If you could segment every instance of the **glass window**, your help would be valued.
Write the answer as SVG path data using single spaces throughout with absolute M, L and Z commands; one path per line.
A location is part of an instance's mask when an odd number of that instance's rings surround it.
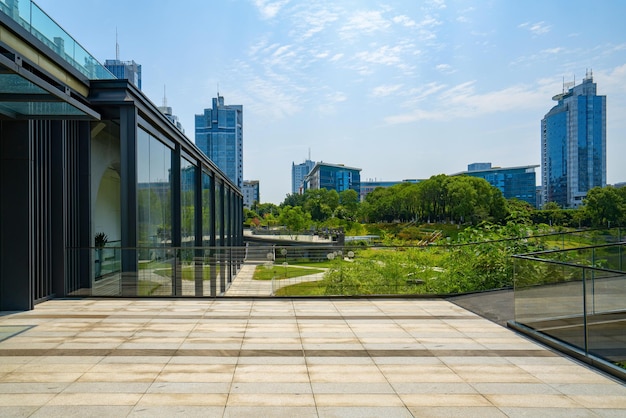
M 137 187 L 138 201 L 138 246 L 152 247 L 161 246 L 171 246 L 172 239 L 171 235 L 172 217 L 172 183 L 170 174 L 172 153 L 169 148 L 142 129 L 138 129 L 137 142 L 137 171 L 138 183 Z
M 197 168 L 190 162 L 184 158 L 181 158 L 181 241 L 182 245 L 195 246 L 196 230 L 195 232 L 196 218 L 195 204 L 196 196 L 196 172 Z
M 203 245 L 209 246 L 211 242 L 211 195 L 212 179 L 207 172 L 202 172 L 202 223 Z

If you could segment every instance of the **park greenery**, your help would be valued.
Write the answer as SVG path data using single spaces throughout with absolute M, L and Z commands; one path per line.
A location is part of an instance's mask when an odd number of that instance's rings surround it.
M 590 190 L 582 206 L 576 209 L 562 209 L 554 202 L 547 202 L 540 210 L 521 200 L 503 198 L 501 191 L 490 185 L 486 180 L 469 176 L 447 176 L 442 174 L 418 183 L 402 183 L 386 188 L 377 188 L 360 203 L 358 193 L 351 189 L 340 192 L 324 189 L 308 190 L 301 194 L 288 194 L 281 204 L 257 203 L 250 209 L 245 209 L 245 224 L 251 228 L 282 229 L 292 234 L 297 234 L 325 229 L 342 228 L 348 236 L 380 233 L 410 241 L 418 237 L 409 228 L 395 234 L 384 234 L 389 229 L 383 225 L 398 223 L 414 225 L 435 224 L 457 225 L 460 229 L 469 226 L 492 224 L 545 225 L 563 228 L 579 228 L 620 226 L 626 224 L 626 187 L 616 188 L 609 186 L 602 188 L 597 187 Z
M 590 190 L 584 204 L 578 209 L 563 209 L 551 201 L 538 210 L 524 201 L 504 199 L 500 191 L 481 178 L 438 175 L 419 183 L 403 183 L 387 188 L 377 188 L 360 203 L 355 191 L 313 190 L 300 195 L 288 195 L 280 205 L 258 204 L 246 214 L 246 222 L 250 227 L 288 231 L 291 235 L 341 228 L 347 236 L 374 235 L 380 237 L 373 247 L 350 243 L 354 256 L 348 259 L 344 254 L 334 258 L 323 280 L 286 287 L 278 290 L 277 295 L 357 295 L 380 294 L 452 294 L 512 287 L 512 255 L 538 251 L 578 247 L 600 242 L 603 237 L 594 237 L 589 234 L 561 234 L 577 230 L 626 225 L 626 188 L 603 187 Z

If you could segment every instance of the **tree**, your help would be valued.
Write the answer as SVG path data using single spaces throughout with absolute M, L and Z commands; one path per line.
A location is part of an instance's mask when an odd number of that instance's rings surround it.
M 624 203 L 619 193 L 611 185 L 603 188 L 595 187 L 588 191 L 587 196 L 584 201 L 584 209 L 588 214 L 594 226 L 617 225 L 623 217 L 624 207 Z
M 303 206 L 305 202 L 305 195 L 303 194 L 287 194 L 284 200 L 280 205 L 282 207 L 289 206 L 294 207 L 299 206 Z
M 314 190 L 307 190 L 305 193 L 305 201 L 303 209 L 311 214 L 312 220 L 322 222 L 331 217 L 339 204 L 339 195 L 336 190 L 318 189 Z
M 294 207 L 289 206 L 285 206 L 281 211 L 279 218 L 280 224 L 285 226 L 292 235 L 305 230 L 310 225 L 311 221 L 311 216 L 309 213 L 305 213 L 300 206 Z

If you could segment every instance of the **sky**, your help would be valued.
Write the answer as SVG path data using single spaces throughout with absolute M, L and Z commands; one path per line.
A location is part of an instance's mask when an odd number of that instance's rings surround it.
M 243 105 L 244 180 L 259 180 L 261 201 L 279 204 L 291 190 L 291 167 L 308 159 L 361 168 L 361 180 L 396 181 L 464 171 L 471 162 L 491 162 L 493 166 L 510 167 L 540 164 L 540 122 L 555 103 L 551 97 L 562 92 L 564 82 L 580 82 L 591 70 L 599 95 L 607 95 L 607 183 L 626 182 L 626 51 L 626 1 L 532 0 L 431 0 L 216 0 L 35 0 L 38 4 L 100 62 L 115 58 L 117 37 L 120 60 L 133 60 L 142 65 L 142 90 L 156 104 L 162 106 L 164 95 L 192 141 L 194 136 L 194 114 L 202 114 L 218 91 L 227 104 Z M 541 181 L 540 168 L 536 168 L 538 185 Z

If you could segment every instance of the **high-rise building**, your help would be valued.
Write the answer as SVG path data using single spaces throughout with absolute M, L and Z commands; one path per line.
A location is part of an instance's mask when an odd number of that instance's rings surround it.
M 113 60 L 106 60 L 104 65 L 116 78 L 121 79 L 127 79 L 137 87 L 141 90 L 142 86 L 142 66 L 134 61 L 121 61 L 118 59 Z
M 305 190 L 314 190 L 323 188 L 340 192 L 350 189 L 355 190 L 360 196 L 360 168 L 348 167 L 342 164 L 331 164 L 318 162 L 305 178 L 304 183 Z
M 292 194 L 302 194 L 304 190 L 304 179 L 314 167 L 316 163 L 309 158 L 302 163 L 297 165 L 292 161 Z
M 248 209 L 252 208 L 255 202 L 258 203 L 260 202 L 260 195 L 259 180 L 248 180 L 243 182 L 243 186 L 242 190 L 243 196 L 243 206 Z
M 243 188 L 243 119 L 242 115 L 243 111 L 242 105 L 225 105 L 223 95 L 212 99 L 212 108 L 205 109 L 203 114 L 195 115 L 195 143 L 239 188 Z
M 492 167 L 491 163 L 474 163 L 468 165 L 468 171 L 457 173 L 452 175 L 466 175 L 474 177 L 482 178 L 501 191 L 504 198 L 508 199 L 515 198 L 529 203 L 534 206 L 536 205 L 536 176 L 535 169 L 540 165 L 533 165 L 514 167 Z
M 563 92 L 552 98 L 559 103 L 551 109 L 541 121 L 541 156 L 543 196 L 543 203 L 555 202 L 564 208 L 574 208 L 581 205 L 588 191 L 595 186 L 604 187 L 606 183 L 606 96 L 598 96 L 591 72 L 588 72 L 580 85 L 573 83 L 564 84 Z

